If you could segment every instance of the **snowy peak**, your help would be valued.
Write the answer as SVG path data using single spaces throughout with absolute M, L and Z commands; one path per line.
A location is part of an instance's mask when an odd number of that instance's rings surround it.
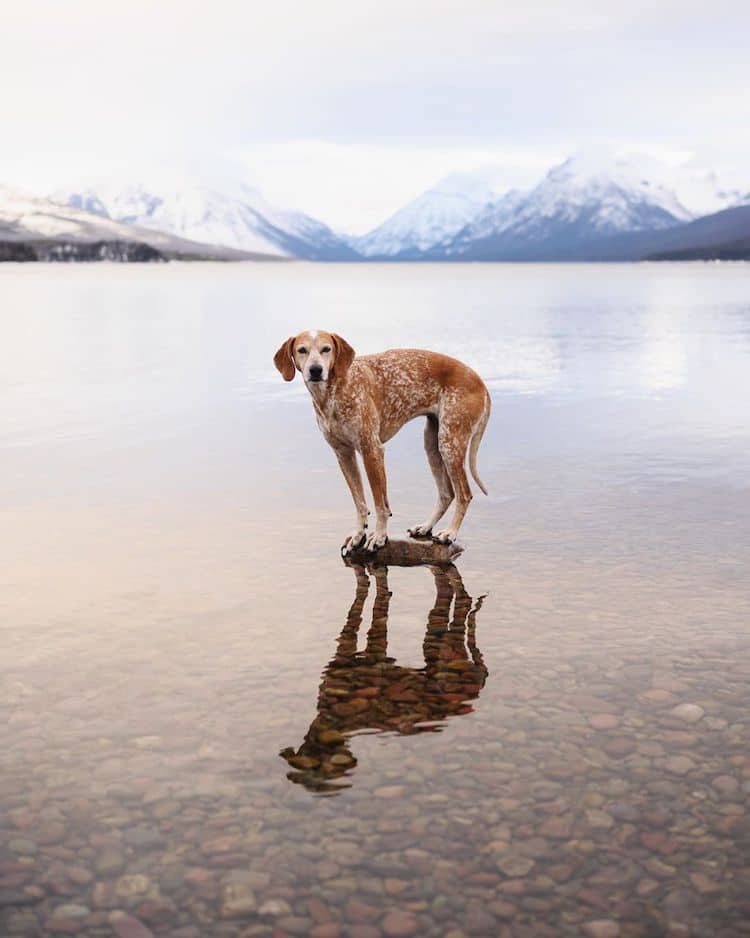
M 690 220 L 695 216 L 680 200 L 673 189 L 664 183 L 664 168 L 651 158 L 609 153 L 599 151 L 581 153 L 552 168 L 536 186 L 510 203 L 489 204 L 472 225 L 464 228 L 446 248 L 446 255 L 455 258 L 553 259 L 587 242 L 622 233 L 665 229 Z
M 366 257 L 405 257 L 417 255 L 449 240 L 475 219 L 502 188 L 501 175 L 497 169 L 493 168 L 470 173 L 453 173 L 413 200 L 368 234 L 351 241 L 353 247 Z
M 693 214 L 681 204 L 675 193 L 660 181 L 665 169 L 657 161 L 647 157 L 638 158 L 616 155 L 608 159 L 592 153 L 584 153 L 571 158 L 551 170 L 532 194 L 535 202 L 546 211 L 553 211 L 564 205 L 572 213 L 586 205 L 598 206 L 595 221 L 600 230 L 622 231 L 639 229 L 644 222 L 642 207 L 647 206 L 654 210 L 660 210 L 678 221 L 687 221 Z
M 4 186 L 0 186 L 0 224 L 7 236 L 14 235 L 17 239 L 48 238 L 61 238 L 79 242 L 105 238 L 125 240 L 135 240 L 136 232 L 126 226 L 101 217 L 79 206 L 67 206 Z
M 139 252 L 147 260 L 149 252 L 141 250 L 145 246 L 152 249 L 151 255 L 197 259 L 246 259 L 259 256 L 220 248 L 158 231 L 120 222 L 107 217 L 102 205 L 89 196 L 83 197 L 73 204 L 64 204 L 0 185 L 0 241 L 22 244 L 56 243 L 60 248 L 61 260 L 63 253 L 73 259 L 139 259 Z M 105 244 L 100 255 L 83 250 L 83 246 L 106 242 L 112 245 L 130 245 L 134 250 L 117 247 L 108 252 Z
M 189 174 L 168 173 L 135 183 L 106 182 L 54 194 L 56 199 L 68 205 L 84 207 L 107 218 L 149 229 L 167 232 L 180 237 L 243 251 L 286 257 L 304 257 L 314 259 L 327 259 L 352 253 L 342 240 L 323 224 L 303 214 L 280 209 L 266 201 L 258 190 L 241 180 L 230 177 L 214 178 Z
M 553 220 L 558 224 L 573 224 L 583 221 L 594 233 L 607 234 L 667 227 L 692 218 L 692 213 L 681 204 L 674 191 L 660 182 L 660 167 L 653 159 L 616 156 L 607 159 L 598 154 L 585 153 L 578 155 L 551 169 L 543 181 L 532 190 L 520 210 L 516 224 L 534 226 L 539 218 Z
M 402 208 L 372 232 L 349 242 L 364 257 L 456 259 L 476 256 L 475 245 L 481 244 L 480 256 L 492 239 L 504 238 L 503 250 L 515 256 L 524 256 L 524 244 L 547 245 L 553 255 L 558 241 L 580 242 L 624 233 L 665 229 L 691 220 L 701 214 L 740 202 L 741 196 L 737 190 L 722 191 L 714 175 L 697 165 L 672 166 L 643 153 L 595 147 L 580 152 L 549 170 L 542 180 L 524 192 L 502 184 L 507 175 L 497 166 L 472 173 L 452 174 Z

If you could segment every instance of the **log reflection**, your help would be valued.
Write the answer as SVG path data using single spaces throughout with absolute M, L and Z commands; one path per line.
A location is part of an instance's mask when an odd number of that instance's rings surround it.
M 480 597 L 474 605 L 454 564 L 429 567 L 435 581 L 435 602 L 429 613 L 423 644 L 424 667 L 403 667 L 387 654 L 387 629 L 390 598 L 386 566 L 367 567 L 349 561 L 356 580 L 355 597 L 338 640 L 336 653 L 324 671 L 318 697 L 318 711 L 299 749 L 285 748 L 280 754 L 292 768 L 287 778 L 314 791 L 332 793 L 351 784 L 349 777 L 358 763 L 350 748 L 350 738 L 361 731 L 385 731 L 406 734 L 440 731 L 442 723 L 450 717 L 469 713 L 484 684 L 488 673 L 475 640 L 476 618 L 484 598 Z M 372 618 L 364 650 L 357 650 L 359 632 L 372 580 L 376 584 Z

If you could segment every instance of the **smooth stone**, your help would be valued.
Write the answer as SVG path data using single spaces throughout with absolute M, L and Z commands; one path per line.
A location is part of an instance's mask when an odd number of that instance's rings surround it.
M 90 914 L 90 909 L 83 905 L 72 903 L 68 903 L 57 907 L 53 910 L 52 917 L 55 918 L 78 919 L 87 918 Z
M 395 910 L 386 914 L 381 923 L 382 932 L 389 938 L 409 938 L 419 932 L 419 925 L 417 919 L 412 915 L 405 911 Z
M 222 885 L 235 884 L 243 886 L 251 890 L 262 890 L 268 888 L 271 882 L 272 878 L 270 874 L 262 871 L 239 869 L 241 870 L 233 870 L 225 874 L 222 879 Z M 209 870 L 201 869 L 199 874 L 196 869 L 193 875 L 199 875 L 201 879 L 209 880 L 213 877 L 213 873 Z
M 638 699 L 643 702 L 659 706 L 666 706 L 673 703 L 676 699 L 675 695 L 666 689 L 660 688 L 654 688 L 640 694 Z
M 607 730 L 617 728 L 620 724 L 620 718 L 613 714 L 603 713 L 601 714 L 595 714 L 590 717 L 588 721 L 591 727 L 598 730 Z
M 410 887 L 410 883 L 408 880 L 400 879 L 393 877 L 387 877 L 383 883 L 385 891 L 390 895 L 399 895 Z
M 649 877 L 645 877 L 639 881 L 636 887 L 636 894 L 640 897 L 646 897 L 650 895 L 660 887 L 659 882 L 655 879 Z
M 263 916 L 270 916 L 274 917 L 283 916 L 290 916 L 293 914 L 291 906 L 286 901 L 277 899 L 269 899 L 262 903 L 258 909 L 258 913 Z
M 504 874 L 510 878 L 514 878 L 526 876 L 535 866 L 535 861 L 531 858 L 517 854 L 501 854 L 495 861 L 497 866 Z
M 94 880 L 94 878 L 91 872 L 79 866 L 68 867 L 66 872 L 69 879 L 78 885 L 86 885 Z
M 201 845 L 203 853 L 210 855 L 225 853 L 229 853 L 239 850 L 242 845 L 241 838 L 235 835 L 223 835 L 206 841 Z
M 671 878 L 677 871 L 676 867 L 667 864 L 657 858 L 650 858 L 644 863 L 644 867 L 651 876 L 659 880 Z
M 224 886 L 222 893 L 222 903 L 220 911 L 220 917 L 227 919 L 244 918 L 252 915 L 256 912 L 257 904 L 254 894 L 250 888 L 238 883 L 231 883 Z
M 374 790 L 373 794 L 375 797 L 385 799 L 395 799 L 399 798 L 404 794 L 406 789 L 405 786 L 396 785 L 394 786 L 382 786 Z
M 601 745 L 605 752 L 610 756 L 614 758 L 621 758 L 634 752 L 636 748 L 636 744 L 635 740 L 629 737 L 619 736 L 607 740 Z
M 153 938 L 153 932 L 148 928 L 139 920 L 119 910 L 112 912 L 109 916 L 109 923 L 118 938 Z
M 697 704 L 687 703 L 682 703 L 671 709 L 670 714 L 683 721 L 689 723 L 695 723 L 701 720 L 705 713 L 705 710 Z
M 126 901 L 144 897 L 153 887 L 151 880 L 146 876 L 142 874 L 133 874 L 120 877 L 115 884 L 115 892 L 118 897 Z
M 704 874 L 698 872 L 690 874 L 690 880 L 695 889 L 702 895 L 707 895 L 719 893 L 722 889 L 721 885 Z
M 696 767 L 696 763 L 687 756 L 678 755 L 669 757 L 664 761 L 664 768 L 671 773 L 679 775 L 684 775 Z
M 516 916 L 518 911 L 516 905 L 501 899 L 496 899 L 489 903 L 488 910 L 496 917 L 505 920 L 511 920 Z
M 591 809 L 586 811 L 586 818 L 589 824 L 592 828 L 603 829 L 610 829 L 614 824 L 614 820 L 612 816 L 606 812 L 599 809 Z
M 345 912 L 348 919 L 355 922 L 368 922 L 376 920 L 380 914 L 380 910 L 374 906 L 364 902 L 357 898 L 351 898 L 346 905 Z
M 561 816 L 553 816 L 544 821 L 539 828 L 539 833 L 543 836 L 561 840 L 568 839 L 571 834 L 573 826 L 573 821 L 572 817 L 563 815 Z
M 720 775 L 713 779 L 712 786 L 717 790 L 723 794 L 731 794 L 736 793 L 739 789 L 739 782 L 733 776 L 725 775 Z
M 163 820 L 173 816 L 180 811 L 180 803 L 176 801 L 163 800 L 157 802 L 151 806 L 150 812 L 152 816 L 158 820 Z

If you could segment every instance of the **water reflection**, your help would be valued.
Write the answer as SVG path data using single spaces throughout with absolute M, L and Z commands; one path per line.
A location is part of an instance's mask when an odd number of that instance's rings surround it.
M 355 596 L 337 643 L 336 652 L 322 674 L 316 714 L 300 748 L 286 748 L 280 754 L 292 768 L 287 777 L 313 791 L 329 794 L 350 786 L 357 760 L 351 750 L 351 738 L 362 731 L 393 732 L 403 735 L 439 731 L 443 722 L 450 717 L 469 713 L 489 674 L 476 643 L 476 619 L 485 596 L 473 603 L 454 564 L 430 566 L 435 586 L 435 602 L 428 614 L 423 646 L 424 667 L 402 667 L 388 653 L 388 614 L 392 594 L 388 584 L 388 569 L 384 566 L 366 566 L 346 560 L 355 577 Z M 371 621 L 364 650 L 356 650 L 364 608 L 373 580 L 376 586 Z

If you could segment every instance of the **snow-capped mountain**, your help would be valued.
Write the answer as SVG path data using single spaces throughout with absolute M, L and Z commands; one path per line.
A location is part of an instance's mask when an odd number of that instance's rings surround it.
M 497 169 L 451 174 L 399 210 L 374 230 L 363 236 L 349 240 L 351 244 L 361 255 L 370 258 L 395 258 L 404 259 L 420 255 L 434 247 L 449 241 L 466 226 L 472 223 L 485 207 L 497 197 L 498 192 L 502 192 L 501 175 Z
M 281 210 L 267 202 L 255 188 L 237 179 L 171 173 L 136 183 L 109 182 L 55 193 L 53 198 L 68 205 L 82 208 L 119 222 L 170 233 L 177 236 L 233 249 L 283 257 L 301 257 L 311 259 L 349 259 L 355 256 L 347 244 L 325 225 L 301 213 Z
M 592 245 L 623 234 L 664 230 L 743 202 L 742 189 L 722 184 L 714 172 L 694 161 L 673 165 L 639 152 L 618 151 L 606 146 L 588 149 L 552 168 L 538 184 L 524 192 L 501 185 L 505 174 L 497 167 L 473 173 L 453 174 L 405 206 L 377 228 L 367 234 L 349 242 L 363 257 L 384 259 L 517 260 L 584 258 Z
M 254 257 L 298 257 L 319 260 L 625 260 L 673 251 L 710 248 L 709 241 L 694 245 L 694 238 L 721 234 L 730 246 L 745 237 L 745 212 L 735 213 L 734 207 L 750 203 L 748 188 L 728 184 L 695 160 L 674 166 L 644 155 L 606 150 L 587 150 L 552 168 L 540 182 L 526 190 L 509 189 L 504 169 L 495 167 L 446 177 L 365 236 L 347 239 L 309 216 L 273 206 L 232 167 L 219 175 L 215 169 L 181 172 L 146 171 L 134 179 L 71 188 L 55 194 L 53 202 L 0 188 L 0 240 L 15 257 L 20 243 L 33 240 L 41 252 L 49 254 L 53 240 L 63 245 L 102 243 L 100 256 L 133 255 L 123 244 L 145 245 L 167 257 L 243 258 Z M 710 224 L 678 234 L 683 226 L 730 211 Z M 77 253 L 86 260 L 96 252 L 88 248 Z
M 111 245 L 146 245 L 165 257 L 212 257 L 224 259 L 249 255 L 221 250 L 171 235 L 118 222 L 81 207 L 60 204 L 16 189 L 0 185 L 0 240 L 8 243 L 21 244 L 70 246 L 68 253 L 72 258 L 76 252 L 71 247 L 98 243 Z M 129 252 L 124 249 L 113 249 L 115 254 L 105 246 L 101 257 L 114 256 L 118 251 L 124 260 Z
M 3 238 L 18 240 L 28 239 L 63 238 L 73 241 L 88 241 L 105 238 L 128 240 L 134 240 L 134 231 L 128 227 L 96 216 L 85 210 L 64 206 L 13 188 L 2 185 L 0 189 L 0 224 Z
M 679 201 L 674 191 L 661 182 L 663 170 L 655 161 L 644 158 L 636 159 L 620 156 L 610 159 L 585 154 L 571 158 L 550 170 L 544 179 L 524 196 L 516 200 L 510 211 L 504 206 L 489 205 L 445 247 L 445 254 L 454 258 L 481 259 L 486 258 L 551 259 L 575 253 L 580 245 L 623 232 L 660 230 L 691 220 L 695 215 Z

